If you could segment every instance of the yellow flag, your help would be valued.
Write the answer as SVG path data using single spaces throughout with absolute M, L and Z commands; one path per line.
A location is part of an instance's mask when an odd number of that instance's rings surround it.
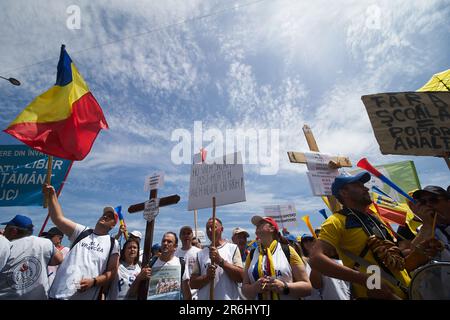
M 317 238 L 317 236 L 310 222 L 310 219 L 308 215 L 306 215 L 301 218 L 305 223 L 309 229 L 311 233 L 314 238 Z
M 447 70 L 436 74 L 434 74 L 431 78 L 424 86 L 417 90 L 418 91 L 450 91 L 450 69 Z

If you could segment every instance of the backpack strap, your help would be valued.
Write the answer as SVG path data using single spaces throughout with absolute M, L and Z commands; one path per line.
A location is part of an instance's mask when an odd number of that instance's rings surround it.
M 280 243 L 282 247 L 282 249 L 289 263 L 290 263 L 290 248 L 289 250 L 290 245 L 288 244 L 282 244 Z M 252 248 L 249 254 L 250 256 L 250 262 L 253 258 L 253 256 L 256 248 Z
M 93 233 L 94 230 L 89 228 L 83 230 L 74 241 L 71 246 L 70 249 L 70 250 L 74 248 L 77 243 L 86 237 Z
M 158 256 L 153 256 L 150 260 L 148 265 L 151 269 L 153 266 L 156 262 L 158 258 Z
M 283 251 L 287 259 L 289 264 L 290 264 L 290 256 L 291 258 L 290 247 L 289 249 L 290 245 L 288 244 L 284 244 L 280 243 Z
M 252 248 L 249 254 L 250 256 L 250 262 L 253 258 L 253 256 L 256 248 Z

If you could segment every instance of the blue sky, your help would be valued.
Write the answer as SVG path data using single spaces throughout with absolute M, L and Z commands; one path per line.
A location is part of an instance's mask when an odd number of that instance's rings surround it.
M 383 92 L 414 91 L 420 87 L 435 73 L 449 68 L 450 7 L 446 1 L 298 1 L 290 0 L 244 1 L 32 1 L 19 0 L 3 2 L 0 17 L 2 22 L 0 62 L 0 75 L 20 79 L 23 86 L 15 87 L 4 81 L 0 81 L 0 126 L 3 130 L 29 102 L 54 84 L 60 47 L 62 42 L 101 106 L 111 129 L 101 132 L 87 158 L 74 164 L 60 198 L 66 217 L 93 227 L 104 205 L 121 205 L 125 208 L 149 198 L 143 187 L 145 175 L 165 170 L 166 182 L 159 196 L 178 194 L 182 197 L 178 205 L 162 209 L 157 218 L 154 241 L 159 241 L 164 231 L 178 231 L 183 224 L 193 225 L 193 213 L 187 211 L 190 165 L 175 165 L 171 159 L 171 152 L 177 142 L 171 140 L 172 132 L 179 128 L 193 131 L 194 121 L 202 121 L 204 129 L 216 128 L 225 134 L 226 129 L 279 129 L 279 172 L 275 175 L 261 175 L 259 165 L 244 165 L 247 201 L 218 208 L 217 215 L 224 221 L 225 237 L 230 238 L 232 227 L 241 226 L 255 234 L 249 218 L 255 214 L 262 214 L 264 205 L 295 202 L 299 217 L 308 213 L 315 228 L 324 220 L 316 211 L 325 207 L 320 198 L 312 196 L 304 165 L 290 164 L 285 151 L 308 151 L 301 128 L 306 123 L 311 127 L 322 152 L 349 156 L 354 164 L 362 157 L 367 157 L 373 165 L 411 159 L 415 162 L 422 185 L 432 184 L 448 186 L 450 174 L 443 160 L 430 157 L 390 156 L 381 154 L 361 99 L 362 95 Z M 0 207 L 0 215 L 7 219 L 18 213 L 29 215 L 40 229 L 46 214 L 45 209 L 33 207 Z M 72 16 L 65 11 L 71 4 L 80 7 L 81 29 L 69 29 L 65 22 Z M 142 214 L 124 215 L 130 229 L 146 230 Z M 199 225 L 202 229 L 212 210 L 199 210 Z M 18 142 L 1 132 L 0 144 L 14 144 Z M 300 221 L 293 234 L 307 233 L 306 226 Z

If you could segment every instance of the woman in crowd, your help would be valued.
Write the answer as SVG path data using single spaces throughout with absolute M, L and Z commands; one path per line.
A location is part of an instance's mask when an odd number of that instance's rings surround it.
M 301 259 L 295 250 L 287 244 L 287 240 L 281 237 L 277 223 L 273 219 L 265 217 L 255 216 L 250 220 L 256 227 L 256 235 L 259 240 L 258 248 L 252 251 L 247 257 L 245 265 L 242 293 L 249 299 L 270 300 L 292 300 L 307 296 L 311 293 L 311 285 L 303 264 Z
M 136 284 L 145 279 L 150 277 L 150 272 L 149 268 L 143 268 L 142 271 L 139 262 L 139 253 L 140 249 L 139 240 L 134 238 L 129 238 L 125 243 L 120 254 L 120 263 L 116 279 L 113 281 L 109 295 L 109 300 L 121 300 L 125 299 L 136 298 L 137 288 Z M 132 284 L 138 282 L 134 285 Z

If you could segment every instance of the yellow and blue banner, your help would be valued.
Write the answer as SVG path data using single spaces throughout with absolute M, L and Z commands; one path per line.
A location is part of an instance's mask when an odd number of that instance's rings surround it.
M 47 165 L 48 157 L 44 154 L 40 152 L 23 145 L 0 145 L 0 206 L 43 206 L 42 186 L 45 181 L 47 173 Z M 69 160 L 55 157 L 52 163 L 52 184 L 59 195 L 67 177 L 73 162 Z

